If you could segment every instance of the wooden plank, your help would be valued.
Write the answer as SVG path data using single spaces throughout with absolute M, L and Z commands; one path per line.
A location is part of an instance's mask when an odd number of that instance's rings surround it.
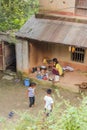
M 3 58 L 4 57 L 0 56 L 0 70 L 3 70 Z
M 17 40 L 16 47 L 16 63 L 17 61 L 16 66 L 17 64 L 16 68 L 17 66 L 17 71 L 22 71 L 23 69 L 22 65 L 23 67 L 23 60 L 22 56 L 23 58 L 22 54 L 23 56 L 22 44 L 22 40 Z
M 3 70 L 3 44 L 4 43 L 0 42 L 0 70 Z

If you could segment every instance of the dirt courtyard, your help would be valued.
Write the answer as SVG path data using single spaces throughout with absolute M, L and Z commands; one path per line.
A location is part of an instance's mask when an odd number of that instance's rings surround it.
M 29 106 L 28 103 L 27 90 L 27 86 L 26 88 L 23 84 L 23 81 L 15 81 L 15 79 L 9 80 L 3 79 L 4 74 L 0 72 L 0 117 L 2 117 L 2 116 L 6 118 L 8 118 L 8 116 L 9 112 L 14 111 L 19 111 L 23 112 L 27 111 L 33 115 L 37 116 L 36 115 L 40 112 L 39 111 L 44 109 L 44 103 L 43 99 L 45 94 L 46 94 L 46 89 L 52 86 L 47 85 L 49 84 L 42 85 L 37 83 L 36 92 L 36 103 L 35 107 L 31 108 L 27 107 Z M 72 105 L 78 105 L 79 103 L 78 97 L 79 98 L 81 99 L 81 95 L 80 94 L 71 92 L 65 89 L 58 88 L 58 91 L 60 95 L 61 96 L 65 99 L 70 101 Z M 56 89 L 52 87 L 53 92 L 53 94 L 55 97 L 56 102 L 61 102 L 61 99 L 58 97 L 54 95 L 56 95 L 54 90 Z M 14 119 L 16 117 L 15 113 L 14 115 Z

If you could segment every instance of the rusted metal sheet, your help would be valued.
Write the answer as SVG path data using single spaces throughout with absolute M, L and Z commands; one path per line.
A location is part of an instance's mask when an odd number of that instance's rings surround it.
M 16 34 L 17 37 L 25 38 L 41 41 L 52 43 L 57 43 L 68 45 L 74 45 L 79 47 L 83 47 L 87 48 L 87 24 L 79 23 L 70 22 L 55 20 L 43 19 L 37 18 L 36 19 L 33 15 L 32 18 L 25 23 L 25 24 Z

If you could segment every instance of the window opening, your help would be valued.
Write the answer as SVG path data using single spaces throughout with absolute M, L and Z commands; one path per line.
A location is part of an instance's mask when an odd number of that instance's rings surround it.
M 71 50 L 72 48 L 71 55 L 71 60 L 74 61 L 83 63 L 84 62 L 85 50 L 84 48 L 78 48 L 72 47 Z

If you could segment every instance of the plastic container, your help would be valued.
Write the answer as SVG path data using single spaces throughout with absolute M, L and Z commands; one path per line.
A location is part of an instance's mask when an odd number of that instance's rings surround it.
M 31 86 L 30 85 L 30 80 L 28 78 L 24 80 L 24 85 L 27 87 Z
M 55 74 L 54 81 L 58 82 L 59 81 L 59 77 L 60 76 L 56 75 Z
M 42 76 L 40 75 L 35 76 L 38 78 L 36 79 L 42 80 Z

